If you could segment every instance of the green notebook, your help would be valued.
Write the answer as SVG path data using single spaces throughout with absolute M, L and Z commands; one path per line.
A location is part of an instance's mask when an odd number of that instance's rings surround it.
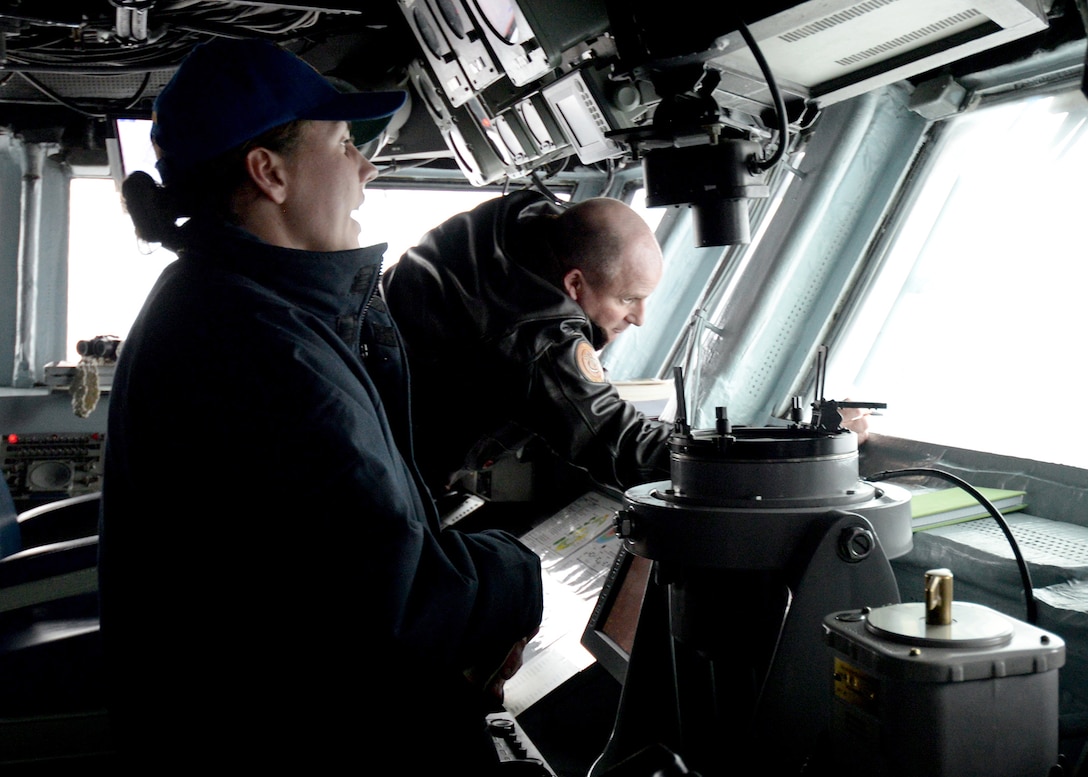
M 917 530 L 982 518 L 991 516 L 985 506 L 971 494 L 959 487 L 944 489 L 914 494 L 911 499 L 912 529 Z M 1002 514 L 1022 509 L 1026 506 L 1025 501 L 1026 491 L 979 487 L 975 489 L 989 500 Z

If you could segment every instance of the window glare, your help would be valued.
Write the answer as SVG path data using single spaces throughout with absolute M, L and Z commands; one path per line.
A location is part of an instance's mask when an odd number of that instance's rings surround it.
M 656 231 L 668 207 L 657 206 L 651 207 L 646 205 L 646 189 L 640 187 L 635 191 L 630 203 L 633 210 L 639 213 L 651 228 Z
M 1084 225 L 1088 191 L 1088 106 L 1078 93 L 989 108 L 956 120 L 893 247 L 887 263 L 842 346 L 833 369 L 854 377 L 853 396 L 889 404 L 873 430 L 910 439 L 1088 468 L 1088 451 L 1051 412 L 1080 396 L 1088 371 L 1076 344 L 1088 329 L 1088 269 Z
M 71 185 L 67 339 L 67 361 L 79 362 L 76 342 L 102 335 L 125 337 L 143 302 L 163 268 L 176 257 L 161 247 L 148 254 L 142 253 L 130 218 L 123 208 L 120 195 L 112 179 L 74 178 Z
M 142 253 L 130 219 L 123 209 L 120 196 L 112 179 L 76 178 L 71 183 L 67 361 L 78 362 L 77 342 L 101 335 L 113 335 L 124 339 L 139 310 L 163 268 L 176 258 L 173 253 L 159 247 L 149 254 Z M 368 188 L 361 213 L 354 214 L 361 225 L 360 245 L 387 242 L 386 263 L 396 260 L 429 229 L 448 217 L 496 195 L 490 191 L 410 190 L 385 190 Z
M 146 297 L 163 268 L 176 257 L 162 247 L 143 254 L 129 217 L 123 210 L 121 198 L 112 179 L 76 178 L 71 181 L 67 362 L 79 362 L 76 342 L 108 334 L 124 339 Z M 494 190 L 408 189 L 384 189 L 368 185 L 364 206 L 352 216 L 360 223 L 360 245 L 387 243 L 384 267 L 396 262 L 426 231 L 453 215 L 499 195 Z M 643 200 L 637 197 L 634 206 L 655 227 L 664 210 L 641 208 Z
M 416 244 L 426 231 L 453 215 L 469 210 L 484 201 L 497 196 L 496 192 L 487 190 L 428 190 L 375 188 L 373 184 L 365 190 L 365 201 L 361 209 L 353 214 L 361 228 L 360 238 L 361 246 L 388 243 L 383 264 L 386 268 L 397 261 L 408 248 Z

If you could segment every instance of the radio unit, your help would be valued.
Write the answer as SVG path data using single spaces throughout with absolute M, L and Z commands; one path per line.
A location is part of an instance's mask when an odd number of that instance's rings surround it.
M 17 509 L 21 511 L 47 502 L 100 490 L 105 442 L 105 435 L 98 432 L 83 433 L 9 433 L 0 438 L 0 466 Z

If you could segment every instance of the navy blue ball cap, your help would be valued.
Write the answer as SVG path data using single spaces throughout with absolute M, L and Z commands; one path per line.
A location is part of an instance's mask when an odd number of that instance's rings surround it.
M 273 128 L 296 120 L 351 121 L 353 130 L 371 136 L 354 141 L 359 145 L 378 136 L 407 98 L 404 91 L 341 92 L 306 61 L 266 40 L 224 38 L 195 46 L 155 101 L 151 137 L 160 158 L 157 166 L 166 184 L 195 167 L 239 146 Z

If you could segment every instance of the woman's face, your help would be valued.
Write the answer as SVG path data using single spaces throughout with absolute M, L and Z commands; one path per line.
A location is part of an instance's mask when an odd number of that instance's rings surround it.
M 358 248 L 360 227 L 350 214 L 363 204 L 365 184 L 377 176 L 377 169 L 355 147 L 346 122 L 310 121 L 303 125 L 298 143 L 285 161 L 288 178 L 287 196 L 283 204 L 283 214 L 300 249 L 315 251 L 336 251 Z

